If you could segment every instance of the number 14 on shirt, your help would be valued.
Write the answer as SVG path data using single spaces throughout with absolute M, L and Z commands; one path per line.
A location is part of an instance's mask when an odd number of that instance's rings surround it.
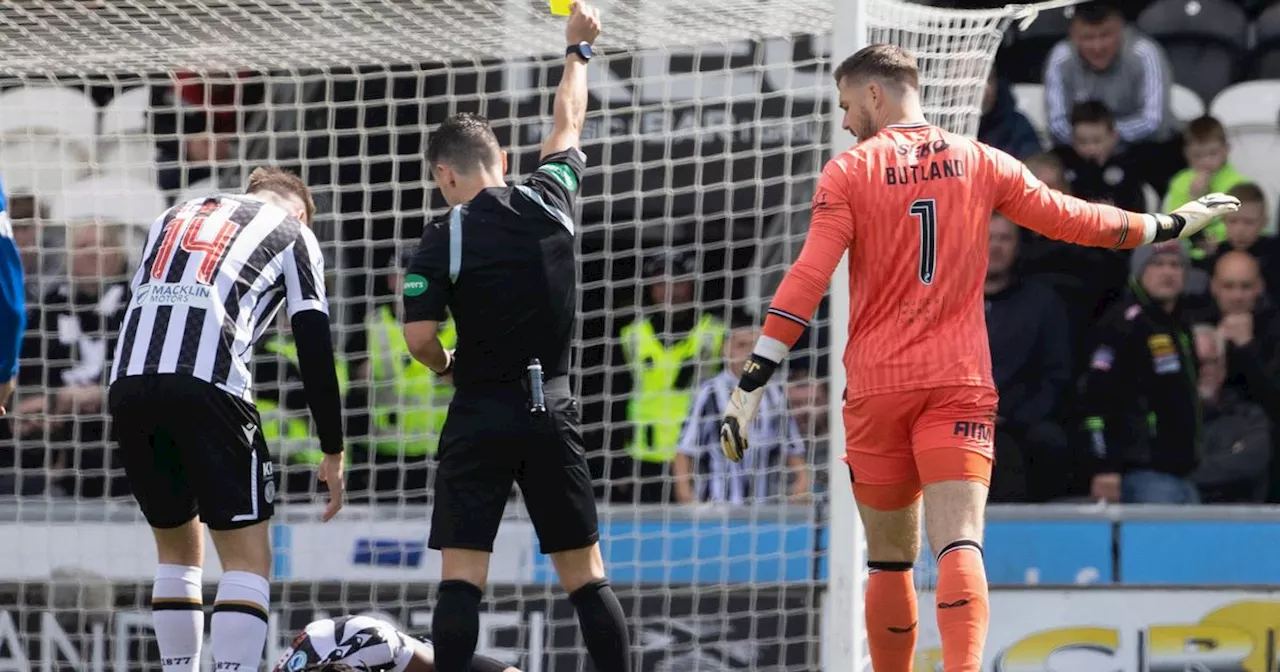
M 213 276 L 239 226 L 229 218 L 239 204 L 232 201 L 208 200 L 196 212 L 190 213 L 189 208 L 176 214 L 167 225 L 150 271 L 151 278 L 162 281 L 166 279 L 166 270 L 176 251 L 175 247 L 179 234 L 185 229 L 180 242 L 181 249 L 189 253 L 203 253 L 204 257 L 196 273 L 195 280 L 201 284 L 210 285 Z M 220 223 L 210 239 L 201 239 L 202 230 L 210 219 Z

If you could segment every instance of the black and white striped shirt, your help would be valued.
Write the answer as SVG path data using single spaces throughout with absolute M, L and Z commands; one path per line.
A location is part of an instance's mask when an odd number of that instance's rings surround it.
M 681 434 L 677 451 L 695 460 L 695 493 L 700 501 L 727 502 L 739 505 L 753 500 L 760 501 L 787 494 L 788 458 L 805 455 L 805 444 L 797 423 L 790 413 L 782 383 L 775 381 L 767 384 L 749 431 L 750 447 L 741 462 L 730 462 L 721 452 L 719 434 L 723 411 L 727 406 L 732 391 L 738 384 L 738 375 L 723 371 L 700 386 Z
M 152 226 L 143 253 L 143 262 L 131 281 L 132 297 L 117 346 L 111 380 L 143 374 L 185 374 L 211 383 L 233 395 L 252 402 L 252 382 L 248 366 L 255 342 L 270 324 L 282 303 L 287 304 L 289 317 L 307 309 L 328 313 L 322 254 L 315 236 L 307 226 L 278 207 L 249 195 L 221 195 L 187 201 L 165 212 Z

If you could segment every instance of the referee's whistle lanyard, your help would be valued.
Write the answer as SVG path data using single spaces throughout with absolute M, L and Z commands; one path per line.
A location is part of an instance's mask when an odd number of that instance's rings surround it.
M 527 367 L 527 377 L 529 397 L 529 407 L 530 413 L 536 416 L 545 415 L 546 411 L 543 370 L 539 359 L 533 358 Z

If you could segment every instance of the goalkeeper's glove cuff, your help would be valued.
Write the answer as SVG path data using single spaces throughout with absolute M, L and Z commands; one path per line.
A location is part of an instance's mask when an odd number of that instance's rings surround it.
M 1171 214 L 1154 214 L 1150 216 L 1154 219 L 1155 226 L 1153 227 L 1154 235 L 1147 243 L 1154 244 L 1182 238 L 1188 221 L 1180 214 L 1173 213 Z
M 764 386 L 775 372 L 779 364 L 756 354 L 752 354 L 744 365 L 743 372 L 739 382 L 739 387 L 745 392 L 752 392 Z

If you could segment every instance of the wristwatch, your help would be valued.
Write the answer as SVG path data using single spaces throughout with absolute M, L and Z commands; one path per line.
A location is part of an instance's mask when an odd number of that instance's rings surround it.
M 565 53 L 566 57 L 573 55 L 579 56 L 584 62 L 588 62 L 594 54 L 591 45 L 586 42 L 581 42 L 577 44 L 568 46 Z

